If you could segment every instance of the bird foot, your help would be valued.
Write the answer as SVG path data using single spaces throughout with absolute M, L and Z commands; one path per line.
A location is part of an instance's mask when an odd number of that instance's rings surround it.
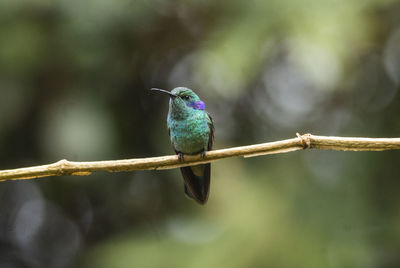
M 184 157 L 183 153 L 180 153 L 179 151 L 178 155 L 178 159 L 180 162 L 184 161 Z
M 205 159 L 206 157 L 206 151 L 205 150 L 200 153 L 202 158 Z

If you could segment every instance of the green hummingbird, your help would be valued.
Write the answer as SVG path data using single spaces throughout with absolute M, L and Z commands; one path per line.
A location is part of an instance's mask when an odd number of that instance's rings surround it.
M 181 161 L 186 153 L 190 155 L 201 153 L 205 157 L 207 151 L 212 149 L 214 138 L 214 127 L 212 118 L 205 110 L 205 104 L 191 89 L 184 87 L 177 87 L 170 92 L 162 89 L 152 88 L 152 90 L 168 94 L 170 98 L 169 105 L 169 110 L 167 120 L 168 130 L 172 146 Z M 192 166 L 189 166 L 180 168 L 183 177 L 185 194 L 190 198 L 203 205 L 207 202 L 209 194 L 211 166 L 209 163 Z

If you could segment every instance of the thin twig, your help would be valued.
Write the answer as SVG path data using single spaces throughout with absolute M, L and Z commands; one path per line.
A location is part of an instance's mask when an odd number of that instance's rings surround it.
M 170 169 L 185 166 L 212 162 L 221 159 L 237 156 L 250 157 L 263 155 L 284 153 L 306 149 L 338 150 L 349 151 L 374 151 L 393 150 L 400 149 L 400 138 L 360 138 L 317 136 L 309 134 L 301 135 L 297 134 L 297 138 L 295 138 L 272 142 L 211 151 L 207 152 L 205 159 L 200 155 L 185 155 L 183 161 L 180 161 L 176 155 L 135 159 L 103 161 L 79 162 L 74 162 L 66 160 L 61 160 L 55 163 L 46 165 L 14 169 L 0 171 L 0 181 L 30 179 L 52 176 L 71 175 L 79 175 L 77 176 L 89 175 L 93 172 L 98 171 L 104 171 L 115 172 L 140 170 Z

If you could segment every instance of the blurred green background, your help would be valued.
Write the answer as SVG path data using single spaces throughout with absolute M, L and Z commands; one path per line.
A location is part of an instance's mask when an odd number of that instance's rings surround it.
M 171 89 L 180 85 L 193 88 L 206 103 L 206 108 L 213 116 L 216 128 L 216 149 L 295 137 L 295 132 L 325 135 L 379 137 L 399 137 L 400 84 L 400 0 L 290 0 L 251 1 L 83 0 L 1 0 L 0 5 L 0 170 L 49 163 L 65 158 L 76 161 L 120 159 L 172 154 L 166 127 L 168 98 L 148 91 L 152 87 Z M 244 159 L 235 158 L 213 162 L 211 192 L 208 204 L 202 207 L 184 197 L 180 170 L 98 173 L 85 177 L 70 176 L 0 183 L 0 267 L 80 267 L 84 268 L 173 267 L 400 267 L 400 203 L 399 152 L 338 152 L 314 150 Z

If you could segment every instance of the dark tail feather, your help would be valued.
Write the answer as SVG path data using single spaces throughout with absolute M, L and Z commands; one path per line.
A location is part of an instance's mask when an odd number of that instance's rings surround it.
M 204 205 L 208 200 L 210 184 L 210 178 L 211 164 L 204 164 L 202 165 L 184 167 L 180 168 L 184 181 L 185 192 L 188 197 L 193 199 L 200 204 Z

